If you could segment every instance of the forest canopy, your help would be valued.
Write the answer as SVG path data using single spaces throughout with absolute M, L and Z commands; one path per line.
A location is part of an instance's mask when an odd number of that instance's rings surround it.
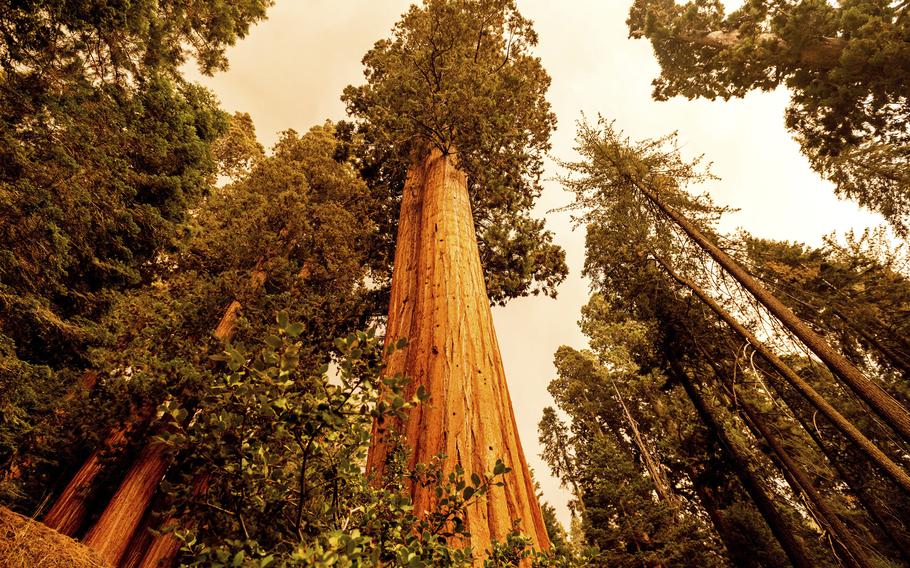
M 245 61 L 238 50 L 271 35 L 275 19 L 304 13 L 315 22 L 291 22 L 302 36 L 316 25 L 330 27 L 346 47 L 361 28 L 316 5 L 284 12 L 289 0 L 0 0 L 0 565 L 143 567 L 201 566 L 610 567 L 897 568 L 910 560 L 910 183 L 909 173 L 910 2 L 893 0 L 744 0 L 734 10 L 721 0 L 627 0 L 616 23 L 633 41 L 648 40 L 659 71 L 641 110 L 698 98 L 751 104 L 753 91 L 786 91 L 781 130 L 794 137 L 820 188 L 879 214 L 879 227 L 847 227 L 803 241 L 781 239 L 779 220 L 728 231 L 739 212 L 706 190 L 745 191 L 711 172 L 712 155 L 691 158 L 690 149 L 716 134 L 713 123 L 680 135 L 671 122 L 640 138 L 646 119 L 612 108 L 634 76 L 608 76 L 597 119 L 577 121 L 574 150 L 562 145 L 556 127 L 578 117 L 576 94 L 605 84 L 586 54 L 554 50 L 553 28 L 531 0 L 422 0 L 409 7 L 361 56 L 362 78 L 327 74 L 340 115 L 276 133 L 256 132 L 281 83 L 255 68 L 257 104 L 229 110 L 229 88 L 209 79 Z M 283 73 L 301 73 L 300 59 L 321 55 L 269 52 Z M 738 148 L 756 157 L 763 152 L 749 132 L 734 132 Z M 738 166 L 761 183 L 775 178 L 755 160 Z M 571 318 L 584 339 L 560 336 Z M 302 89 L 292 96 L 308 104 L 320 95 Z M 569 224 L 585 236 L 573 250 Z M 553 362 L 531 371 L 541 351 Z M 810 193 L 795 180 L 786 191 Z

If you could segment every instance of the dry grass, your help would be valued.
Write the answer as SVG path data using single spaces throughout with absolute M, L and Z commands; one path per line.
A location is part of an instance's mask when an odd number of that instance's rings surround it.
M 15 513 L 0 506 L 0 568 L 109 568 L 91 549 L 70 538 L 62 535 L 38 522 Z

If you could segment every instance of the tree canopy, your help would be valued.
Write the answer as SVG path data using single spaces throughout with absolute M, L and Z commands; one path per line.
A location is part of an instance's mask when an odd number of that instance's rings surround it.
M 833 4 L 824 0 L 747 0 L 740 9 L 727 13 L 721 0 L 695 0 L 680 4 L 672 0 L 635 0 L 627 22 L 632 36 L 649 38 L 662 69 L 654 84 L 654 97 L 661 101 L 675 96 L 717 98 L 741 97 L 753 90 L 771 90 L 784 85 L 791 91 L 791 103 L 786 112 L 786 126 L 793 131 L 814 169 L 835 183 L 838 193 L 881 213 L 899 231 L 906 235 L 910 201 L 910 179 L 906 174 L 910 144 L 907 95 L 910 78 L 910 16 L 907 3 L 884 0 L 844 0 Z
M 554 296 L 556 287 L 565 277 L 564 253 L 552 241 L 552 234 L 544 229 L 544 223 L 528 216 L 540 191 L 539 180 L 555 119 L 545 95 L 551 80 L 531 50 L 538 40 L 530 21 L 521 16 L 512 0 L 426 0 L 422 6 L 412 6 L 395 26 L 392 37 L 376 43 L 363 59 L 366 84 L 346 88 L 342 99 L 359 127 L 358 153 L 368 169 L 390 174 L 376 181 L 393 196 L 401 195 L 406 167 L 434 147 L 457 156 L 458 167 L 467 175 L 489 294 L 493 302 L 503 303 L 510 298 L 542 292 Z

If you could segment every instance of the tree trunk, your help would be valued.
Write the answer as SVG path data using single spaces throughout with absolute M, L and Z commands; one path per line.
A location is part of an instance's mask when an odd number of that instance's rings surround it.
M 677 361 L 669 361 L 672 374 L 682 385 L 703 422 L 715 436 L 741 482 L 787 556 L 796 568 L 810 568 L 812 564 L 801 541 L 796 537 L 794 529 L 774 505 L 774 499 L 765 490 L 748 465 L 748 461 L 727 435 L 723 426 L 715 415 L 714 410 L 705 401 L 685 371 Z
M 871 459 L 877 464 L 906 491 L 910 494 L 910 477 L 903 468 L 892 460 L 837 410 L 807 382 L 787 365 L 762 342 L 740 323 L 696 284 L 676 273 L 660 257 L 654 256 L 656 260 L 672 278 L 687 288 L 700 299 L 732 329 L 744 339 L 784 378 L 845 435 L 851 440 Z
M 152 538 L 140 562 L 135 565 L 139 568 L 168 568 L 175 565 L 181 549 L 183 542 L 174 536 L 172 529 L 178 528 L 179 522 L 175 517 L 169 517 L 159 524 L 160 533 Z M 209 474 L 202 474 L 195 477 L 193 481 L 192 493 L 194 497 L 199 498 L 206 493 L 211 478 Z
M 846 554 L 848 565 L 858 568 L 870 568 L 880 563 L 869 556 L 866 550 L 843 523 L 840 518 L 831 508 L 823 496 L 819 494 L 814 485 L 802 468 L 789 454 L 760 414 L 752 409 L 744 400 L 740 406 L 750 423 L 768 445 L 789 482 L 795 494 L 802 493 L 823 525 Z
M 859 480 L 858 475 L 868 476 L 870 472 L 861 467 L 859 471 L 852 470 L 849 466 L 833 455 L 830 447 L 831 441 L 823 440 L 818 432 L 801 418 L 800 422 L 826 457 L 839 478 L 844 482 L 868 515 L 871 523 L 870 532 L 876 535 L 876 540 L 889 543 L 891 550 L 890 554 L 899 558 L 910 558 L 910 541 L 906 527 L 899 511 L 906 511 L 894 502 L 883 506 L 866 486 L 867 481 Z
M 44 524 L 62 534 L 73 537 L 83 528 L 88 512 L 88 504 L 95 486 L 95 480 L 103 471 L 105 465 L 102 458 L 103 450 L 95 450 L 83 464 L 69 482 L 42 520 Z M 120 447 L 126 442 L 126 429 L 120 428 L 113 433 L 105 442 L 105 451 L 110 451 Z
M 131 539 L 136 531 L 156 492 L 158 485 L 172 462 L 163 443 L 151 441 L 143 449 L 121 483 L 117 491 L 108 503 L 102 515 L 86 536 L 84 543 L 94 549 L 111 564 L 116 566 L 119 560 L 129 547 Z M 215 329 L 214 336 L 221 341 L 229 341 L 235 330 L 241 304 L 235 299 L 228 306 Z M 267 275 L 264 269 L 264 260 L 260 259 L 251 273 L 250 290 L 255 291 L 261 288 L 265 281 Z
M 658 495 L 672 510 L 675 519 L 678 514 L 679 502 L 669 483 L 659 462 L 654 459 L 652 453 L 642 437 L 636 423 L 629 410 L 620 391 L 612 377 L 610 377 L 610 382 L 615 392 L 627 422 L 633 434 L 633 441 L 638 448 L 645 466 L 649 473 Z
M 148 509 L 131 539 L 124 554 L 121 558 L 119 565 L 115 568 L 138 568 L 151 544 L 153 537 L 151 531 L 155 526 L 155 522 L 154 506 Z
M 112 566 L 117 566 L 157 490 L 158 485 L 163 477 L 170 462 L 166 455 L 165 446 L 160 442 L 152 442 L 144 447 L 99 519 L 86 536 L 83 542 L 95 551 Z
M 460 464 L 467 475 L 489 473 L 498 457 L 513 470 L 504 476 L 505 487 L 493 487 L 487 496 L 468 508 L 466 524 L 471 534 L 470 543 L 476 553 L 482 554 L 494 539 L 502 540 L 513 529 L 513 521 L 521 519 L 520 529 L 530 537 L 535 548 L 549 548 L 549 541 L 531 478 L 519 439 L 485 287 L 465 177 L 455 164 L 455 157 L 435 150 L 422 163 L 411 166 L 402 201 L 386 337 L 387 345 L 406 337 L 409 346 L 392 354 L 387 363 L 388 375 L 402 374 L 410 378 L 409 393 L 423 385 L 431 397 L 413 409 L 402 423 L 374 424 L 374 435 L 368 458 L 368 471 L 382 477 L 393 448 L 393 431 L 403 434 L 410 452 L 409 467 L 428 462 L 437 454 L 445 453 L 444 472 L 451 472 Z M 417 514 L 432 510 L 437 502 L 433 487 L 409 486 Z
M 814 353 L 818 358 L 832 369 L 862 399 L 875 411 L 897 432 L 910 442 L 910 412 L 879 386 L 867 378 L 841 354 L 829 346 L 826 341 L 767 290 L 732 258 L 714 244 L 692 223 L 684 216 L 664 203 L 659 197 L 657 192 L 641 183 L 637 183 L 636 187 L 665 214 L 671 219 L 743 287 L 748 291 L 776 318 Z
M 869 516 L 868 530 L 880 541 L 888 541 L 893 548 L 893 555 L 910 557 L 910 543 L 900 536 L 906 533 L 886 519 L 894 513 L 883 510 L 877 499 L 872 495 L 858 475 L 871 476 L 881 481 L 874 471 L 863 468 L 854 472 L 847 463 L 855 463 L 860 456 L 851 456 L 851 452 L 856 452 L 855 448 L 848 445 L 838 448 L 832 447 L 833 439 L 824 439 L 815 422 L 810 408 L 801 407 L 787 393 L 777 377 L 761 368 L 760 370 L 773 390 L 784 403 L 825 457 L 828 464 L 847 487 Z M 838 455 L 837 450 L 848 453 L 846 458 Z
M 873 334 L 854 322 L 838 308 L 835 308 L 831 311 L 850 328 L 854 331 L 874 349 L 878 350 L 891 364 L 894 367 L 906 375 L 910 375 L 910 363 L 900 354 L 883 343 Z

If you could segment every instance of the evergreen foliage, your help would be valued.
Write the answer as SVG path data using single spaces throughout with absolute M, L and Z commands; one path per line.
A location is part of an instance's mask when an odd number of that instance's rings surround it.
M 748 0 L 738 9 L 727 14 L 721 0 L 694 0 L 681 4 L 671 0 L 635 0 L 628 21 L 631 34 L 650 39 L 661 67 L 661 76 L 654 81 L 654 97 L 661 101 L 675 96 L 717 98 L 741 97 L 752 90 L 770 90 L 783 85 L 791 90 L 791 103 L 786 113 L 786 124 L 795 134 L 814 169 L 835 183 L 837 192 L 883 214 L 896 229 L 906 235 L 910 201 L 910 179 L 906 174 L 908 162 L 908 80 L 910 76 L 910 16 L 907 3 L 884 0 L 843 0 L 833 3 L 822 0 Z
M 545 422 L 540 430 L 549 437 L 547 457 L 564 479 L 584 482 L 584 465 L 602 444 L 579 451 L 576 439 L 592 438 L 618 420 L 625 433 L 615 439 L 632 446 L 636 429 L 668 474 L 673 489 L 724 543 L 715 553 L 738 565 L 780 565 L 782 551 L 797 565 L 829 565 L 833 554 L 854 556 L 845 538 L 861 543 L 854 551 L 866 557 L 859 562 L 891 565 L 903 554 L 903 535 L 876 496 L 890 481 L 857 462 L 854 449 L 824 423 L 830 439 L 819 433 L 819 416 L 807 412 L 806 401 L 752 355 L 740 337 L 719 322 L 694 293 L 692 279 L 702 283 L 749 326 L 764 325 L 767 314 L 754 308 L 753 300 L 678 231 L 669 218 L 637 189 L 637 183 L 648 183 L 678 211 L 685 211 L 703 233 L 713 235 L 712 224 L 722 210 L 680 189 L 706 175 L 680 160 L 669 139 L 630 143 L 602 120 L 596 128 L 581 124 L 578 145 L 584 161 L 567 164 L 573 174 L 564 183 L 578 194 L 577 204 L 588 227 L 586 269 L 597 293 L 583 312 L 582 329 L 590 337 L 591 353 L 562 348 L 556 355 L 560 377 L 551 384 L 556 401 L 571 416 L 573 439 Z M 900 447 L 827 373 L 797 356 L 794 364 L 827 399 L 838 402 L 848 417 L 899 461 Z M 630 498 L 617 489 L 618 480 L 631 480 L 634 471 L 648 483 L 645 496 L 660 502 L 661 488 L 643 456 L 623 470 L 619 452 L 607 452 L 603 458 L 623 473 L 591 494 L 580 491 L 586 523 L 598 512 L 599 498 L 618 508 Z M 807 282 L 822 269 L 818 263 L 792 261 L 801 247 L 751 239 L 746 249 L 763 255 L 761 273 L 770 279 L 801 275 Z M 828 551 L 816 546 L 818 527 L 833 531 L 836 525 L 845 527 L 844 540 L 834 532 Z M 777 349 L 796 350 L 773 326 L 760 333 L 770 335 Z M 707 439 L 693 445 L 682 425 L 700 424 Z M 613 376 L 612 400 L 594 390 Z M 796 303 L 813 288 L 794 286 L 790 302 Z M 648 550 L 639 544 L 630 562 L 647 557 Z M 591 368 L 584 381 L 567 382 L 583 368 Z M 575 444 L 573 455 L 558 448 L 567 438 Z M 814 502 L 798 479 L 811 479 Z M 827 305 L 819 294 L 813 297 L 816 308 Z M 854 331 L 849 340 L 857 347 L 862 336 Z M 598 523 L 597 527 L 623 528 L 616 522 Z M 851 257 L 830 253 L 829 261 Z M 840 299 L 828 289 L 825 300 Z M 885 384 L 890 375 L 872 375 Z M 624 400 L 631 413 L 615 406 Z M 751 536 L 743 543 L 743 530 Z
M 513 0 L 426 0 L 422 6 L 413 6 L 394 27 L 392 39 L 378 41 L 364 58 L 366 84 L 347 87 L 342 97 L 357 125 L 356 134 L 351 130 L 352 150 L 376 190 L 397 200 L 403 188 L 406 170 L 434 146 L 445 154 L 456 153 L 459 167 L 467 176 L 490 301 L 502 304 L 512 298 L 541 292 L 553 296 L 567 272 L 562 249 L 552 243 L 552 234 L 528 214 L 540 192 L 539 179 L 555 118 L 545 97 L 551 80 L 531 50 L 538 41 L 531 22 L 520 15 Z M 384 217 L 389 230 L 395 229 L 396 215 L 387 211 Z

